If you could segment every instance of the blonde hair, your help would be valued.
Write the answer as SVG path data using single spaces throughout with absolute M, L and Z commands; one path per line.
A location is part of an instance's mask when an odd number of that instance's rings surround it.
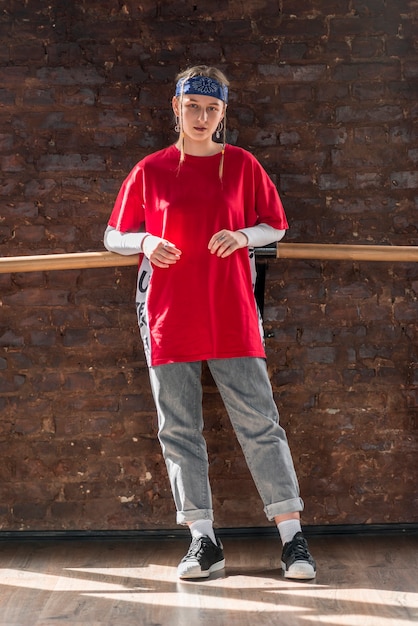
M 230 83 L 223 72 L 216 67 L 203 65 L 195 65 L 197 66 L 192 66 L 181 72 L 176 77 L 176 85 L 180 80 L 184 84 L 185 80 L 199 76 L 208 77 L 214 79 L 223 86 L 228 87 Z M 219 169 L 219 177 L 222 181 L 224 165 L 224 159 L 226 140 L 226 110 L 227 104 L 223 101 L 223 115 L 222 144 L 221 157 Z M 179 97 L 180 110 L 179 121 L 180 143 L 180 155 L 179 168 L 185 159 L 184 142 L 184 137 L 182 111 L 183 87 Z

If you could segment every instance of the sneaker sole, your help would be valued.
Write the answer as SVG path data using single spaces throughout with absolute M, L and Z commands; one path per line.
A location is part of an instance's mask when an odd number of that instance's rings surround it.
M 286 570 L 286 565 L 282 560 L 281 565 L 284 577 L 286 578 L 300 580 L 310 580 L 316 578 L 316 572 L 313 568 L 309 563 L 301 562 L 296 562 L 292 565 L 290 570 Z
M 190 572 L 186 572 L 178 575 L 180 579 L 184 580 L 185 579 L 190 579 L 205 578 L 209 577 L 211 573 L 224 569 L 225 565 L 225 559 L 224 559 L 214 564 L 207 570 L 203 570 L 197 571 L 191 570 Z

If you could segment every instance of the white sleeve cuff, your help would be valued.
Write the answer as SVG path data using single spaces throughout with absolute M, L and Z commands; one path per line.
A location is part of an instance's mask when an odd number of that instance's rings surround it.
M 284 237 L 286 230 L 282 230 L 276 229 L 266 224 L 262 223 L 252 227 L 240 229 L 240 232 L 244 233 L 247 237 L 249 247 L 261 247 L 279 241 Z
M 142 243 L 148 233 L 141 232 L 137 233 L 123 233 L 117 230 L 112 227 L 108 226 L 104 235 L 104 245 L 107 250 L 122 255 L 134 255 L 142 252 Z

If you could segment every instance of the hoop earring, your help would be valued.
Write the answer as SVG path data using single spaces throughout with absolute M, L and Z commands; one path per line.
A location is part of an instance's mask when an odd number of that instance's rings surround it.
M 180 131 L 179 117 L 177 115 L 176 117 L 176 121 L 175 126 L 174 128 L 175 132 L 179 133 Z
M 218 125 L 216 129 L 215 134 L 216 138 L 219 139 L 221 138 L 221 133 L 224 128 L 224 125 L 222 120 L 221 120 Z

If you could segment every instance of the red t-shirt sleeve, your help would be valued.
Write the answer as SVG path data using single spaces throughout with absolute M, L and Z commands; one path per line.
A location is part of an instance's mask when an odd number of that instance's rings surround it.
M 124 181 L 117 196 L 111 215 L 107 224 L 121 232 L 139 232 L 145 219 L 143 189 L 143 169 L 140 162 L 133 169 Z
M 255 211 L 257 215 L 257 219 L 256 223 L 264 223 L 274 228 L 281 230 L 288 228 L 288 224 L 283 206 L 277 190 L 273 182 L 267 173 L 259 163 L 255 160 L 254 169 L 255 197 L 256 202 Z

